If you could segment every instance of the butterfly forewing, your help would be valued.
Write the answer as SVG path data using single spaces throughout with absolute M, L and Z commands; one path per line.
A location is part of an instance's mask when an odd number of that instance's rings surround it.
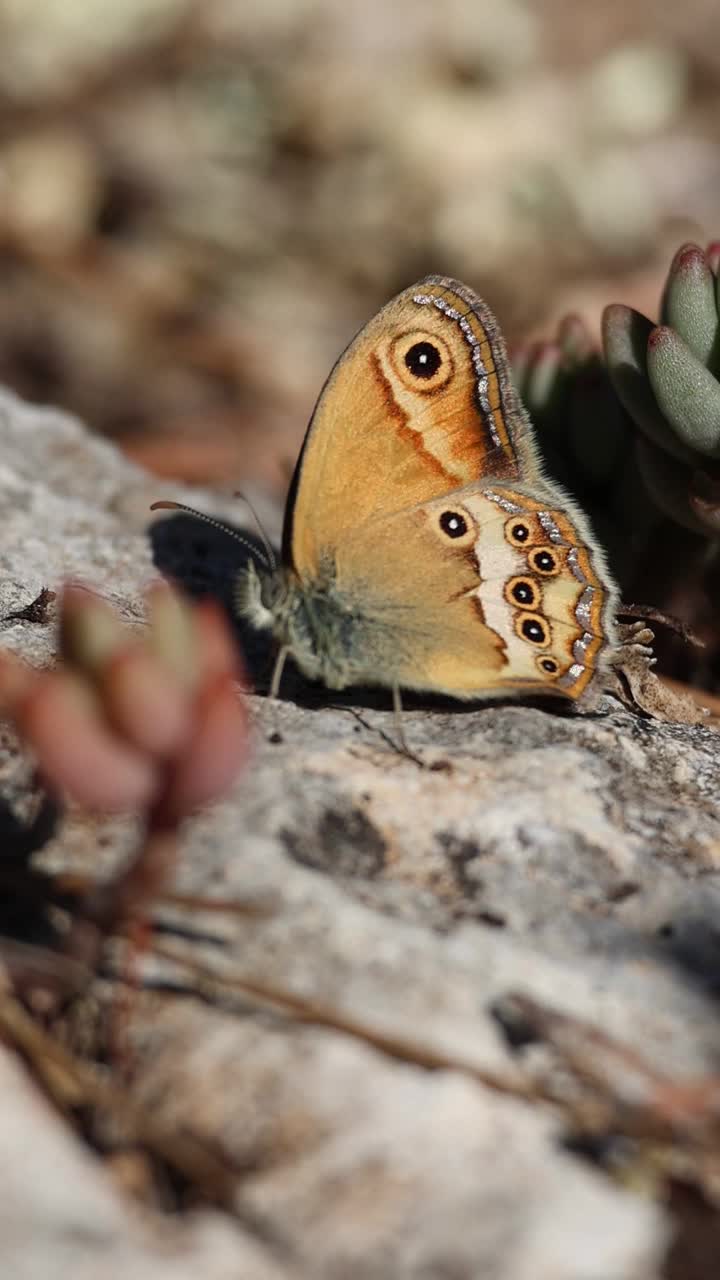
M 315 409 L 295 475 L 286 513 L 284 555 L 301 577 L 314 576 L 327 548 L 333 549 L 371 518 L 416 505 L 490 475 L 507 480 L 520 477 L 517 436 L 524 437 L 526 424 L 510 380 L 504 344 L 489 309 L 466 287 L 440 277 L 430 277 L 397 296 L 359 333 L 336 363 Z

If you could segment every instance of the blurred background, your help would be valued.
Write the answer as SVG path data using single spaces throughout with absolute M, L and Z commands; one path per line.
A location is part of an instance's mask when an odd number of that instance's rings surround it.
M 431 270 L 460 277 L 480 291 L 496 311 L 510 341 L 551 333 L 563 312 L 579 309 L 596 332 L 603 304 L 621 300 L 653 315 L 670 256 L 684 238 L 704 240 L 720 232 L 720 49 L 714 0 L 685 0 L 682 6 L 650 0 L 606 0 L 594 6 L 561 0 L 238 0 L 0 0 L 0 379 L 34 401 L 64 405 L 159 473 L 197 481 L 257 487 L 281 497 L 318 390 L 347 338 L 393 293 Z

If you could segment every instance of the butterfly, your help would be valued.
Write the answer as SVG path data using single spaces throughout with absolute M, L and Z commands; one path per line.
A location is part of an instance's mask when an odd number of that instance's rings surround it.
M 284 661 L 289 654 L 304 675 L 333 689 L 369 684 L 391 687 L 398 707 L 402 689 L 440 693 L 459 699 L 548 694 L 575 700 L 587 692 L 615 648 L 614 614 L 617 596 L 602 550 L 578 504 L 544 473 L 529 418 L 514 389 L 505 344 L 492 311 L 470 288 L 451 279 L 432 274 L 395 297 L 356 335 L 334 366 L 317 402 L 294 474 L 286 506 L 280 565 L 248 566 L 237 584 L 237 610 L 256 628 L 270 630 L 280 646 L 271 693 L 276 693 Z

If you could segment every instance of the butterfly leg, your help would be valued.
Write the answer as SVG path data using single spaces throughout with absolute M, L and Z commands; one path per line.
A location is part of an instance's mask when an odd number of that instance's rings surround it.
M 400 688 L 397 684 L 393 684 L 392 688 L 393 698 L 394 723 L 396 736 L 401 750 L 406 754 L 411 754 L 404 731 L 402 720 L 402 702 Z
M 271 724 L 274 720 L 275 726 L 269 741 L 282 741 L 282 735 L 279 728 L 279 712 L 278 701 L 280 685 L 287 657 L 290 651 L 288 646 L 283 645 L 279 650 L 274 665 L 268 693 L 268 699 L 273 709 L 271 713 Z
M 270 699 L 274 700 L 278 698 L 280 685 L 285 664 L 288 655 L 290 651 L 288 646 L 283 645 L 278 652 L 275 662 L 268 695 Z

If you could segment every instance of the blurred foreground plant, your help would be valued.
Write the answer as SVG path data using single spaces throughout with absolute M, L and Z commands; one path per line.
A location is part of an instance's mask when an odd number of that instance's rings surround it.
M 52 671 L 37 671 L 7 652 L 0 654 L 0 714 L 13 721 L 22 739 L 33 749 L 46 784 L 88 810 L 141 811 L 146 829 L 134 859 L 109 885 L 90 894 L 85 905 L 89 914 L 104 930 L 123 925 L 163 888 L 176 853 L 177 829 L 182 819 L 226 790 L 246 760 L 248 739 L 245 708 L 236 688 L 241 675 L 236 649 L 219 608 L 211 603 L 191 604 L 165 584 L 152 587 L 147 596 L 149 624 L 144 634 L 129 630 L 105 601 L 87 589 L 71 584 L 63 591 L 60 620 L 60 665 Z
M 158 901 L 181 907 L 218 907 L 233 914 L 258 914 L 255 905 L 168 893 L 181 820 L 225 791 L 244 764 L 248 748 L 246 709 L 236 684 L 242 675 L 234 643 L 220 608 L 211 603 L 191 604 L 166 584 L 154 586 L 147 594 L 148 626 L 142 631 L 128 628 L 109 605 L 94 593 L 74 584 L 65 587 L 60 607 L 60 662 L 54 670 L 34 670 L 9 652 L 0 652 L 0 718 L 11 719 L 24 743 L 32 749 L 47 789 L 85 809 L 140 813 L 145 825 L 130 863 L 105 881 L 36 868 L 10 850 L 0 866 L 12 930 L 0 938 L 0 1042 L 15 1049 L 65 1119 L 77 1119 L 77 1131 L 116 1172 L 125 1156 L 148 1204 L 167 1203 L 167 1186 L 177 1187 L 178 1204 L 186 1190 L 234 1210 L 238 1175 L 231 1160 L 192 1134 L 162 1121 L 126 1087 L 134 1058 L 130 1049 L 129 1000 L 137 976 L 128 971 L 149 933 L 150 916 Z M 105 943 L 124 935 L 127 945 L 105 957 Z M 104 993 L 92 980 L 125 977 Z

